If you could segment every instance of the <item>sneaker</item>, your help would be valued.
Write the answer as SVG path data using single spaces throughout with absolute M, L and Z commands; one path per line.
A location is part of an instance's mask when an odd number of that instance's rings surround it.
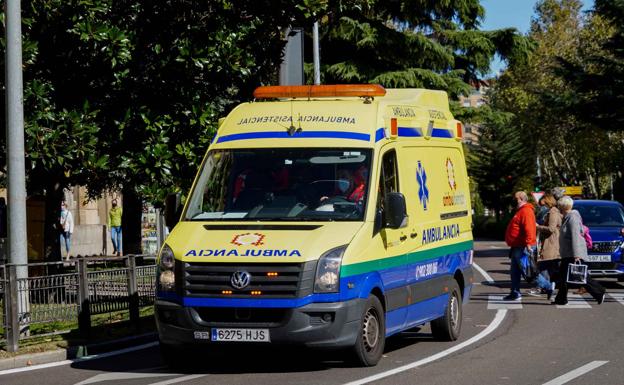
M 553 290 L 551 289 L 546 291 L 547 299 L 548 300 L 550 301 L 552 297 L 553 293 Z
M 504 301 L 514 301 L 519 300 L 521 299 L 521 295 L 517 293 L 510 293 L 510 294 L 504 297 L 503 298 Z
M 603 293 L 601 297 L 599 297 L 601 298 L 597 300 L 597 302 L 599 305 L 603 303 L 606 295 L 606 293 Z
M 538 289 L 531 289 L 527 291 L 527 294 L 533 296 L 539 296 L 541 293 L 542 292 Z

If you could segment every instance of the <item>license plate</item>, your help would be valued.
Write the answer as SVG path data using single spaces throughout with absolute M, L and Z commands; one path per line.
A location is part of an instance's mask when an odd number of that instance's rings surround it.
M 211 339 L 212 341 L 229 342 L 270 342 L 270 335 L 268 329 L 236 329 L 212 328 Z
M 611 262 L 611 255 L 588 255 L 585 259 L 584 257 L 584 261 L 589 262 Z

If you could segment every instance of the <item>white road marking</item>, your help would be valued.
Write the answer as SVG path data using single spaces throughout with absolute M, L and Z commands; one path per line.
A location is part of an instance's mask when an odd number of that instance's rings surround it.
M 607 293 L 610 297 L 614 299 L 621 304 L 624 305 L 624 293 Z
M 28 367 L 9 369 L 0 371 L 0 376 L 10 374 L 29 371 L 42 369 L 59 366 L 67 365 L 80 362 L 110 357 L 153 347 L 158 345 L 158 341 L 131 347 L 115 351 L 99 354 L 86 356 L 81 358 L 50 363 L 30 366 Z
M 490 310 L 506 309 L 510 310 L 521 309 L 523 308 L 521 300 L 507 301 L 503 300 L 504 295 L 489 295 L 488 301 L 488 305 L 487 309 Z
M 412 363 L 390 370 L 358 380 L 350 382 L 344 385 L 359 385 L 368 383 L 382 379 L 432 362 L 449 355 L 484 338 L 490 334 L 499 327 L 506 315 L 507 311 L 506 309 L 498 309 L 494 318 L 487 328 L 482 331 L 478 334 L 467 340 L 446 350 Z
M 483 269 L 477 264 L 475 263 L 474 262 L 472 266 L 485 278 L 485 280 L 489 283 L 494 283 L 494 279 Z
M 548 382 L 542 385 L 559 385 L 564 384 L 572 380 L 585 374 L 590 371 L 595 369 L 609 362 L 610 361 L 593 361 L 589 363 L 576 369 L 571 371 Z
M 188 375 L 181 377 L 177 378 L 149 384 L 147 385 L 166 385 L 173 384 L 190 380 L 203 377 L 206 376 L 203 374 L 201 375 Z
M 562 309 L 581 309 L 590 308 L 592 307 L 581 295 L 577 294 L 573 294 L 569 293 L 568 296 L 568 304 L 564 305 L 557 305 L 557 308 Z
M 90 378 L 75 384 L 76 385 L 84 385 L 96 383 L 106 381 L 116 381 L 138 379 L 143 378 L 164 377 L 173 376 L 177 376 L 180 374 L 170 373 L 157 373 L 135 372 L 114 372 L 110 373 L 99 374 L 94 376 Z

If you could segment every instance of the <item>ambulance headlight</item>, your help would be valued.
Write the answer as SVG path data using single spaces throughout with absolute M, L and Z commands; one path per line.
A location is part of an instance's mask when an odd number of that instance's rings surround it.
M 175 259 L 174 254 L 170 247 L 166 244 L 165 244 L 160 251 L 159 262 L 160 267 L 164 270 L 171 270 L 174 268 L 175 264 Z
M 165 291 L 171 291 L 175 289 L 175 275 L 174 271 L 175 263 L 175 258 L 173 252 L 169 246 L 165 244 L 160 251 L 158 267 L 158 276 L 157 278 L 160 290 Z
M 332 249 L 323 254 L 318 261 L 315 279 L 314 292 L 317 293 L 333 293 L 339 291 L 340 281 L 340 268 L 343 255 L 346 248 L 347 245 Z

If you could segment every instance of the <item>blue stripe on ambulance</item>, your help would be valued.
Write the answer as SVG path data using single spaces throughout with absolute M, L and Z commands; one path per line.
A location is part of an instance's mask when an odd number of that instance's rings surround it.
M 217 143 L 221 143 L 240 140 L 263 139 L 292 139 L 315 138 L 346 139 L 365 141 L 370 141 L 370 135 L 368 134 L 345 131 L 305 131 L 296 133 L 292 136 L 283 131 L 271 131 L 269 132 L 253 132 L 234 134 L 222 136 L 218 138 Z

